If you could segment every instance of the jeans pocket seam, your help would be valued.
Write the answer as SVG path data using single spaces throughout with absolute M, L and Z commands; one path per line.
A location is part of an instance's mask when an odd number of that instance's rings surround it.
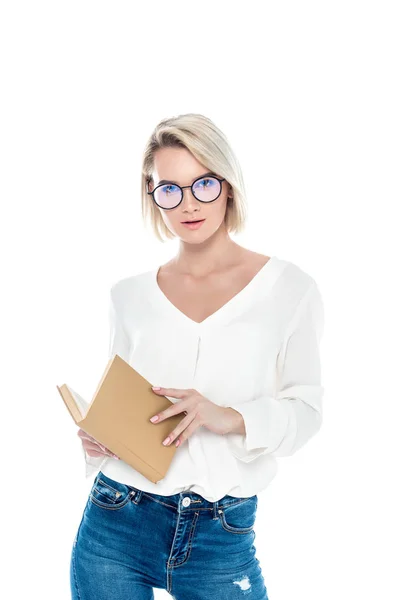
M 225 511 L 227 508 L 227 514 L 229 514 L 230 509 L 233 507 L 237 507 L 246 503 L 252 500 L 252 498 L 248 498 L 248 499 L 241 501 L 228 505 L 224 508 L 219 509 L 218 511 L 222 527 L 227 531 L 233 533 L 241 534 L 245 534 L 250 532 L 254 530 L 255 522 L 255 516 L 253 522 L 251 526 L 245 527 L 236 527 L 229 524 L 226 519 Z M 257 501 L 254 508 L 253 516 L 257 509 Z
M 115 494 L 121 494 L 122 492 L 118 489 L 117 489 L 105 482 L 101 479 L 98 479 L 97 483 L 95 483 L 94 488 L 97 489 L 97 490 L 100 494 L 101 492 L 100 490 L 96 488 L 97 484 L 98 483 L 103 485 L 109 489 Z
M 220 515 L 220 520 L 223 528 L 227 531 L 231 533 L 238 534 L 245 534 L 250 532 L 254 529 L 254 525 L 251 526 L 246 528 L 238 528 L 230 526 L 225 520 L 225 516 L 222 512 Z
M 112 501 L 110 501 L 110 504 L 102 503 L 91 493 L 90 494 L 90 499 L 92 503 L 101 508 L 103 508 L 107 510 L 119 510 L 126 506 L 129 502 L 131 498 L 130 494 L 128 494 L 126 498 L 123 502 L 116 504 L 112 504 Z

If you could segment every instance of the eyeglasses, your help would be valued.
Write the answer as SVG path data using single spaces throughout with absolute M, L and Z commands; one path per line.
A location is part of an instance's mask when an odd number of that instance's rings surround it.
M 175 208 L 183 201 L 183 189 L 187 188 L 191 188 L 193 196 L 198 200 L 205 203 L 213 202 L 220 196 L 222 188 L 222 183 L 226 179 L 213 176 L 202 176 L 194 181 L 190 186 L 181 186 L 172 183 L 160 184 L 151 192 L 148 191 L 148 181 L 147 184 L 147 194 L 152 195 L 154 202 L 161 208 L 167 210 Z

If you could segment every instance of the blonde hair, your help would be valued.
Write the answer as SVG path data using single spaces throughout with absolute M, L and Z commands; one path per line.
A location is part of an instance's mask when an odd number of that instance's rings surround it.
M 154 153 L 159 149 L 169 147 L 183 147 L 190 151 L 198 161 L 202 163 L 205 167 L 223 177 L 232 188 L 233 198 L 228 198 L 225 218 L 225 222 L 228 232 L 239 233 L 243 230 L 247 214 L 246 200 L 244 184 L 240 165 L 225 135 L 210 119 L 200 114 L 188 113 L 164 119 L 159 122 L 150 136 L 143 152 L 141 188 L 142 206 L 142 214 L 145 224 L 149 222 L 157 238 L 162 242 L 175 237 L 165 224 L 151 196 L 147 192 L 147 183 L 152 180 L 152 173 L 154 165 Z

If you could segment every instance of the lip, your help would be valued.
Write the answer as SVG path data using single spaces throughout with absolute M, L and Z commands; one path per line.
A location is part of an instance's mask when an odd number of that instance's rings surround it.
M 204 223 L 205 219 L 203 219 L 196 222 L 181 222 L 182 225 L 192 230 L 199 229 L 203 223 Z

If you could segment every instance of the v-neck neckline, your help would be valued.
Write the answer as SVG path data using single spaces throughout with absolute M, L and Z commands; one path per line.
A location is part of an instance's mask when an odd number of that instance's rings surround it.
M 200 322 L 195 321 L 178 308 L 165 294 L 160 287 L 157 280 L 158 273 L 162 265 L 151 271 L 151 282 L 155 291 L 155 296 L 159 303 L 168 309 L 172 315 L 174 315 L 194 329 L 201 330 L 208 326 L 209 324 L 223 320 L 231 315 L 235 308 L 239 308 L 246 300 L 251 293 L 263 279 L 264 275 L 274 271 L 272 266 L 279 260 L 276 256 L 272 255 L 269 259 L 256 273 L 250 281 L 238 292 L 220 307 Z

